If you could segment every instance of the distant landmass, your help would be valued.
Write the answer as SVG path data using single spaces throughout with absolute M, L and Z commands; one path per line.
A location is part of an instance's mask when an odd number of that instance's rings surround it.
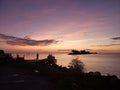
M 73 50 L 68 54 L 71 55 L 78 55 L 91 54 L 98 54 L 96 52 L 92 52 L 84 50 L 79 50 L 81 51 L 77 50 Z

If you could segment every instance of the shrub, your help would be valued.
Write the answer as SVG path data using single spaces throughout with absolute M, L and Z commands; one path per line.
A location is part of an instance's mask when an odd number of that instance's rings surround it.
M 70 69 L 74 71 L 80 72 L 84 72 L 85 69 L 84 66 L 83 62 L 78 59 L 80 58 L 76 58 L 72 60 L 68 66 L 69 68 Z

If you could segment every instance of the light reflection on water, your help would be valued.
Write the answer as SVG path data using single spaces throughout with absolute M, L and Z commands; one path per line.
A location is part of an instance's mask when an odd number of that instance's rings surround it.
M 74 55 L 60 54 L 52 54 L 56 57 L 57 60 L 57 64 L 60 65 L 65 66 L 67 67 L 69 63 L 70 63 L 73 58 L 79 57 L 79 58 L 85 65 L 85 69 L 86 67 L 87 72 L 92 71 L 98 71 L 105 75 L 109 73 L 109 74 L 113 75 L 114 74 L 118 76 L 120 79 L 120 54 L 97 54 L 81 55 L 76 55 L 78 56 Z M 36 58 L 36 54 L 25 54 L 25 59 L 34 59 Z M 42 59 L 47 57 L 47 54 L 39 54 L 39 59 Z M 23 56 L 23 54 L 19 55 L 22 56 Z

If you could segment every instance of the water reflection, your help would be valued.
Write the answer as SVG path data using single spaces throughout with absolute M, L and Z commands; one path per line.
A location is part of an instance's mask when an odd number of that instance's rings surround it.
M 120 62 L 119 57 L 120 59 L 120 54 L 97 54 L 81 55 L 75 55 L 59 54 L 53 54 L 57 60 L 57 64 L 60 65 L 65 66 L 67 67 L 69 63 L 70 63 L 73 58 L 79 57 L 79 58 L 85 65 L 85 67 L 88 72 L 91 71 L 98 71 L 102 73 L 103 74 L 108 74 L 108 73 L 117 75 L 120 79 L 120 68 L 119 70 L 120 66 Z M 25 59 L 35 59 L 36 55 L 37 54 L 26 54 L 25 57 Z M 40 54 L 39 59 L 43 59 L 47 57 L 48 54 Z M 21 55 L 22 57 L 22 54 Z

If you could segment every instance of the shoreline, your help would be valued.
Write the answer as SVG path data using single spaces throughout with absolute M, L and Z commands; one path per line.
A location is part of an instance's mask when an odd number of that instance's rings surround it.
M 52 66 L 43 62 L 25 63 L 27 62 L 16 63 L 17 62 L 13 63 L 5 63 L 0 65 L 0 70 L 2 71 L 0 77 L 0 87 L 1 85 L 1 84 L 6 83 L 1 88 L 4 90 L 8 90 L 8 88 L 12 90 L 16 90 L 18 88 L 15 86 L 19 86 L 20 89 L 25 90 L 26 90 L 25 88 L 29 89 L 44 90 L 80 90 L 80 89 L 84 90 L 88 89 L 89 90 L 93 89 L 96 90 L 116 90 L 120 88 L 119 86 L 120 80 L 116 75 L 108 75 L 110 76 L 101 75 L 101 73 L 99 72 L 93 72 L 83 73 L 69 69 L 56 65 L 52 65 Z M 9 86 L 9 85 L 13 85 L 14 87 Z M 45 87 L 47 86 L 49 86 L 49 88 Z M 10 74 L 9 75 L 9 76 L 6 75 Z M 7 87 L 4 86 L 8 85 L 7 86 Z M 42 87 L 43 85 L 44 87 Z M 36 84 L 33 84 L 34 83 Z M 35 88 L 36 87 L 38 88 Z

